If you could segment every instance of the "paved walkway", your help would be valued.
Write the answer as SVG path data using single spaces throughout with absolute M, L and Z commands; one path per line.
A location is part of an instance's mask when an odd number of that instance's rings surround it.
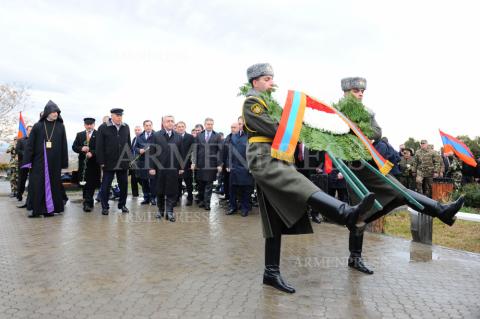
M 16 208 L 17 201 L 2 195 L 0 199 L 0 318 L 480 318 L 480 255 L 412 243 L 406 240 L 367 233 L 365 257 L 375 270 L 373 277 L 346 268 L 347 233 L 344 228 L 329 224 L 314 225 L 315 235 L 289 236 L 283 241 L 282 268 L 284 276 L 298 291 L 292 295 L 284 294 L 261 284 L 263 268 L 263 242 L 258 211 L 244 219 L 240 215 L 226 216 L 216 200 L 210 212 L 197 208 L 180 207 L 176 224 L 154 219 L 155 208 L 139 206 L 140 199 L 128 200 L 131 214 L 123 215 L 112 208 L 110 216 L 102 216 L 98 205 L 93 213 L 82 213 L 78 197 L 73 196 L 63 215 L 51 218 L 27 219 L 25 211 Z

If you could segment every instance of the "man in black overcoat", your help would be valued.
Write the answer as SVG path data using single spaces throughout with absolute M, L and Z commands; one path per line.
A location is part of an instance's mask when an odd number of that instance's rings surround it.
M 126 206 L 126 202 L 128 186 L 128 172 L 130 161 L 132 160 L 131 147 L 130 130 L 128 125 L 122 121 L 123 113 L 123 109 L 117 108 L 111 109 L 111 118 L 101 125 L 98 130 L 96 145 L 97 161 L 103 171 L 103 176 L 101 186 L 101 191 L 102 215 L 109 215 L 109 205 L 108 200 L 110 188 L 115 174 L 120 190 L 120 195 L 118 203 L 118 207 L 124 214 L 129 212 Z
M 77 133 L 74 143 L 72 145 L 72 150 L 76 153 L 78 153 L 79 166 L 78 167 L 78 175 L 79 183 L 83 190 L 83 208 L 84 212 L 91 212 L 94 205 L 94 201 L 93 197 L 96 188 L 100 187 L 101 170 L 96 158 L 96 142 L 97 132 L 95 129 L 95 118 L 88 117 L 84 119 L 84 124 L 85 130 Z
M 191 168 L 191 157 L 192 147 L 194 143 L 195 139 L 192 134 L 186 133 L 186 124 L 182 121 L 177 122 L 176 131 L 180 137 L 182 142 L 182 156 L 181 167 L 183 170 L 183 174 L 179 175 L 178 183 L 179 189 L 178 198 L 180 201 L 182 194 L 182 181 L 184 181 L 186 186 L 187 194 L 187 199 L 186 206 L 191 206 L 193 201 L 193 176 Z
M 198 199 L 200 200 L 199 207 L 203 207 L 207 210 L 210 210 L 210 203 L 213 187 L 213 183 L 216 179 L 217 175 L 222 169 L 222 143 L 221 136 L 213 130 L 214 120 L 211 118 L 206 118 L 204 123 L 205 129 L 196 137 L 192 153 L 192 170 L 197 169 L 196 174 L 198 174 L 199 186 L 199 192 Z
M 168 115 L 162 118 L 163 129 L 159 131 L 155 132 L 151 145 L 145 157 L 145 163 L 150 169 L 149 174 L 156 177 L 157 204 L 159 211 L 156 217 L 160 219 L 164 216 L 165 209 L 167 214 L 166 218 L 171 222 L 175 222 L 174 206 L 177 199 L 178 187 L 178 178 L 183 172 L 180 168 L 181 153 L 182 144 L 180 136 L 173 131 L 174 123 L 174 116 Z

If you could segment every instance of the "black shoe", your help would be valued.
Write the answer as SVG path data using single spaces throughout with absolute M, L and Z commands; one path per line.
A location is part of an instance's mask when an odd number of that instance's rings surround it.
M 176 220 L 174 212 L 167 212 L 167 220 L 169 220 L 171 222 L 175 222 Z
M 247 217 L 249 215 L 249 211 L 242 211 L 241 214 L 242 217 Z
M 151 201 L 151 205 L 156 206 L 157 204 L 156 199 L 152 199 Z
M 205 204 L 202 202 L 201 201 L 198 205 L 198 207 L 201 207 L 199 208 L 205 207 Z
M 316 213 L 312 213 L 311 216 L 312 217 L 312 221 L 318 224 L 321 224 L 322 222 L 322 218 L 321 220 L 320 214 Z
M 266 266 L 264 273 L 263 280 L 263 284 L 271 286 L 281 291 L 289 293 L 295 293 L 295 289 L 291 286 L 285 283 L 282 277 L 281 276 L 278 266 Z
M 227 213 L 225 214 L 228 215 L 232 215 L 236 213 L 237 211 L 237 209 L 229 209 Z
M 17 206 L 17 208 L 26 208 L 27 206 L 26 202 L 25 204 L 21 205 L 22 206 Z
M 205 204 L 204 209 L 209 211 L 211 209 L 210 206 L 211 205 L 206 205 Z
M 193 200 L 191 199 L 187 199 L 186 206 L 192 206 L 193 202 Z
M 150 204 L 150 201 L 148 200 L 144 200 L 139 204 L 143 205 L 147 205 Z
M 44 218 L 54 217 L 54 213 L 46 213 L 42 215 L 44 216 Z
M 373 271 L 366 267 L 366 266 L 363 262 L 363 261 L 362 257 L 349 257 L 348 264 L 348 266 L 361 272 L 370 275 L 374 273 Z
M 41 217 L 41 215 L 35 214 L 33 212 L 29 214 L 28 217 L 29 218 L 37 218 Z
M 18 201 L 22 201 L 23 200 L 23 196 L 21 195 L 17 195 L 17 199 Z
M 108 208 L 104 209 L 106 208 L 102 209 L 102 215 L 109 215 L 109 209 Z
M 162 219 L 164 216 L 164 212 L 157 212 L 156 216 L 154 216 L 158 219 Z
M 121 209 L 122 213 L 129 213 L 128 207 L 127 209 L 126 206 L 121 207 L 118 209 Z

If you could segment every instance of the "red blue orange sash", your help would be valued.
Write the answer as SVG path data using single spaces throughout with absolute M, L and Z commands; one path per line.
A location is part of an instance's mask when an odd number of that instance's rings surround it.
M 294 162 L 294 153 L 299 139 L 306 103 L 306 96 L 303 92 L 289 90 L 278 129 L 272 144 L 271 153 L 272 157 L 292 163 Z

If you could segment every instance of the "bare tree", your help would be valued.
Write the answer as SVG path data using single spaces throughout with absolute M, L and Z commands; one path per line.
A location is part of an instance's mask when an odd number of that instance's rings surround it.
M 11 141 L 16 134 L 18 129 L 18 113 L 25 110 L 28 106 L 29 100 L 29 94 L 26 86 L 22 84 L 0 84 L 0 139 L 7 142 Z

